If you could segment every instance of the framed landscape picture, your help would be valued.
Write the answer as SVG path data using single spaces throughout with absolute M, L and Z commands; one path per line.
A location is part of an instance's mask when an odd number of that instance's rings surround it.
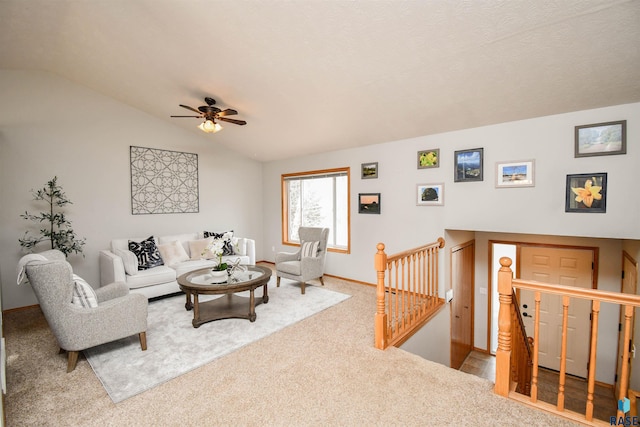
M 360 193 L 358 196 L 358 212 L 362 214 L 380 214 L 380 193 Z
M 417 184 L 417 206 L 440 206 L 444 205 L 444 183 L 438 183 L 436 184 Z
M 524 161 L 504 162 L 496 162 L 496 188 L 530 187 L 534 186 L 534 160 L 528 160 Z
M 566 182 L 566 191 L 565 212 L 596 213 L 606 213 L 607 181 L 607 173 L 591 173 L 589 174 L 579 174 L 567 175 Z
M 378 178 L 378 162 L 372 162 L 370 163 L 365 163 L 361 164 L 361 179 L 369 179 Z
M 577 126 L 575 128 L 575 157 L 600 156 L 622 154 L 626 154 L 626 120 Z
M 483 147 L 474 149 L 455 151 L 454 156 L 454 182 L 460 182 L 483 181 Z
M 430 150 L 423 150 L 417 152 L 417 169 L 436 168 L 440 166 L 440 160 L 439 149 L 432 149 Z

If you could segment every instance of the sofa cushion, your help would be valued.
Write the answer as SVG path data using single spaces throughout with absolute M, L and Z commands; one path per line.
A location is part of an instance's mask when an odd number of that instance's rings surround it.
M 134 275 L 138 273 L 138 260 L 136 255 L 132 252 L 128 250 L 116 249 L 114 253 L 121 258 L 122 258 L 124 267 L 126 274 L 130 275 Z
M 210 259 L 215 258 L 215 254 L 208 250 L 207 251 L 207 247 L 212 240 L 212 238 L 208 238 L 204 239 L 193 240 L 188 242 L 190 254 L 191 254 L 190 259 L 195 260 L 206 259 Z
M 298 276 L 301 275 L 301 262 L 299 261 L 284 261 L 286 262 L 282 262 L 278 263 L 278 270 L 284 273 L 288 273 L 289 274 Z
M 151 236 L 141 241 L 137 241 L 129 240 L 128 244 L 129 250 L 135 254 L 138 259 L 138 270 L 144 270 L 163 265 L 163 261 L 157 248 L 154 236 Z
M 187 252 L 180 241 L 176 240 L 175 241 L 168 243 L 158 245 L 158 250 L 160 254 L 165 265 L 171 266 L 189 259 L 189 256 Z
M 189 254 L 189 247 L 188 243 L 189 241 L 198 239 L 198 233 L 186 233 L 182 234 L 178 234 L 165 236 L 159 236 L 157 240 L 158 244 L 163 244 L 170 243 L 174 241 L 179 241 L 182 245 L 187 253 Z
M 160 266 L 140 271 L 134 276 L 126 276 L 126 285 L 131 289 L 141 288 L 143 287 L 171 282 L 176 280 L 176 271 L 170 267 L 162 265 Z
M 242 256 L 247 255 L 247 239 L 245 238 L 237 238 L 237 242 L 234 248 L 234 251 L 236 255 L 240 255 Z
M 97 297 L 95 292 L 93 288 L 83 279 L 75 274 L 73 276 L 74 282 L 74 286 L 72 296 L 72 302 L 73 304 L 83 308 L 91 308 L 98 307 Z

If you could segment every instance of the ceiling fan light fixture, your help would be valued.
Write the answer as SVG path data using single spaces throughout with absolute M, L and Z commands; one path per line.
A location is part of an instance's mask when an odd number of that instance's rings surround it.
M 214 122 L 214 121 L 208 119 L 201 123 L 198 127 L 198 128 L 207 133 L 214 133 L 219 131 L 223 129 L 223 127 L 219 124 Z

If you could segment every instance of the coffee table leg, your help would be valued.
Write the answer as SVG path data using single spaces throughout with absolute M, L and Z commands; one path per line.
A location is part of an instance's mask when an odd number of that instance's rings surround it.
M 192 309 L 193 307 L 193 305 L 191 301 L 191 292 L 189 291 L 185 291 L 186 298 L 185 309 L 188 311 Z
M 198 296 L 198 292 L 194 293 L 194 303 L 193 307 L 194 311 L 194 318 L 192 322 L 193 327 L 197 329 L 200 325 L 199 301 Z
M 264 304 L 268 303 L 269 299 L 267 285 L 266 283 L 263 287 L 263 296 L 262 300 Z
M 249 318 L 250 322 L 254 322 L 256 320 L 255 305 L 254 289 L 250 289 L 250 309 Z

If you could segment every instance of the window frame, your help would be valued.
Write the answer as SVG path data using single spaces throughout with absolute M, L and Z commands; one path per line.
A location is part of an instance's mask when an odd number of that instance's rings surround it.
M 300 246 L 300 242 L 288 241 L 289 231 L 289 211 L 288 209 L 289 195 L 287 191 L 287 180 L 297 177 L 309 177 L 315 175 L 319 177 L 325 175 L 331 175 L 346 174 L 347 182 L 347 212 L 346 216 L 347 224 L 347 243 L 346 248 L 342 247 L 334 247 L 327 245 L 327 252 L 345 253 L 350 254 L 351 240 L 350 225 L 351 213 L 350 204 L 351 200 L 350 193 L 351 189 L 350 182 L 350 167 L 341 167 L 335 168 L 309 171 L 281 174 L 281 204 L 282 234 L 282 244 L 289 246 Z

